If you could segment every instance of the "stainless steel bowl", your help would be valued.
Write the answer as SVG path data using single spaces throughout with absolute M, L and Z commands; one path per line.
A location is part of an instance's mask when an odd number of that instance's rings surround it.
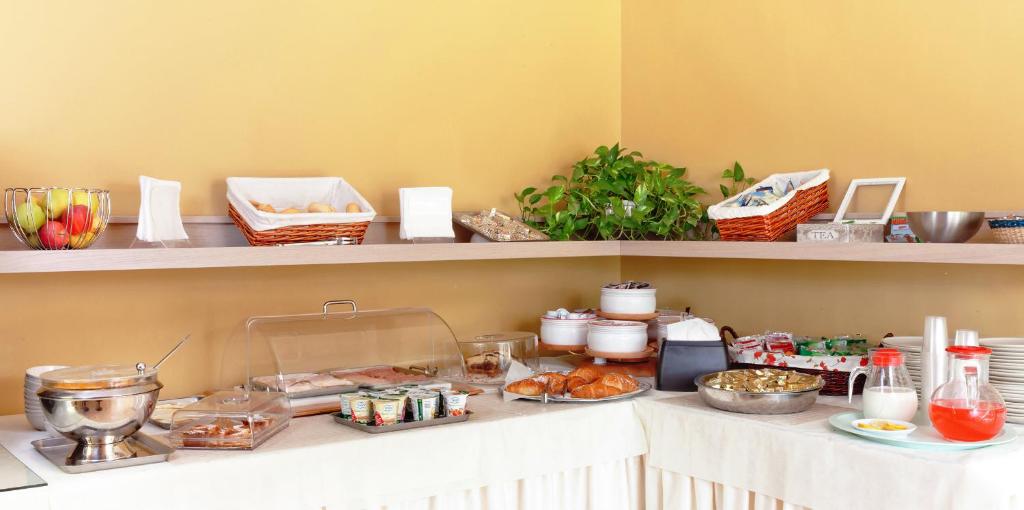
M 62 435 L 79 443 L 67 460 L 69 464 L 82 464 L 107 461 L 136 455 L 123 440 L 140 429 L 148 419 L 154 408 L 162 385 L 158 381 L 141 385 L 114 389 L 92 390 L 66 390 L 42 389 L 38 392 L 44 416 L 48 423 Z
M 813 389 L 796 392 L 760 393 L 717 389 L 706 385 L 706 381 L 718 373 L 717 372 L 695 377 L 695 383 L 698 388 L 698 393 L 705 404 L 715 408 L 731 412 L 750 414 L 786 414 L 802 412 L 813 405 L 824 383 L 819 376 L 819 385 Z
M 925 242 L 936 243 L 963 243 L 972 238 L 983 226 L 985 218 L 985 212 L 944 211 L 916 211 L 907 213 L 908 220 L 915 235 Z

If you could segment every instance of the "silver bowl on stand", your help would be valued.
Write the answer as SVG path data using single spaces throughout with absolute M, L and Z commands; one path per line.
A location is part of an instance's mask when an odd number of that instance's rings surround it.
M 924 242 L 933 243 L 964 243 L 976 235 L 983 225 L 985 218 L 985 212 L 945 211 L 916 211 L 907 213 L 908 222 L 914 234 Z
M 54 429 L 67 438 L 78 443 L 66 460 L 68 465 L 79 465 L 135 457 L 136 453 L 124 440 L 140 429 L 148 419 L 154 408 L 162 385 L 156 378 L 157 372 L 140 363 L 134 367 L 123 365 L 110 365 L 68 368 L 47 373 L 43 377 L 42 386 L 38 392 L 45 419 Z

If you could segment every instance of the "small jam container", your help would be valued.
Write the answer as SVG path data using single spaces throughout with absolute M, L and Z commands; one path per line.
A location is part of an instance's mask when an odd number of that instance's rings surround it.
M 541 329 L 540 334 L 542 342 L 549 345 L 566 346 L 583 346 L 587 345 L 588 332 L 588 323 L 593 320 L 593 317 L 578 319 L 562 319 L 546 317 L 541 317 Z
M 600 307 L 602 312 L 617 314 L 650 314 L 656 311 L 656 289 L 652 288 L 634 289 L 623 289 L 601 288 Z
M 647 324 L 643 322 L 608 320 L 595 320 L 590 322 L 587 340 L 588 347 L 593 351 L 608 353 L 637 353 L 645 350 L 647 343 Z

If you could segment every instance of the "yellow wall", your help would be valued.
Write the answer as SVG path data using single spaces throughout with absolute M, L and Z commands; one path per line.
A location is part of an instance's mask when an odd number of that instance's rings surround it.
M 443 184 L 454 186 L 456 208 L 512 207 L 511 192 L 562 171 L 597 145 L 618 140 L 655 158 L 690 167 L 695 180 L 714 190 L 720 170 L 738 158 L 753 175 L 826 166 L 832 169 L 835 201 L 851 177 L 907 175 L 906 208 L 1020 209 L 1022 155 L 1015 142 L 1024 124 L 1021 5 L 1009 2 L 776 2 L 669 0 L 518 2 L 195 1 L 23 2 L 0 0 L 0 113 L 0 185 L 59 184 L 110 186 L 117 214 L 135 213 L 137 174 L 183 180 L 185 214 L 224 214 L 223 177 L 234 175 L 343 175 L 385 214 L 397 214 L 396 187 Z M 535 328 L 537 312 L 555 306 L 593 305 L 599 284 L 621 276 L 654 280 L 664 306 L 688 305 L 744 332 L 787 327 L 809 334 L 916 332 L 925 313 L 949 313 L 955 326 L 980 328 L 983 334 L 1022 334 L 1020 268 L 688 260 L 643 261 L 629 258 L 211 270 L 0 276 L 0 314 L 5 324 L 0 342 L 0 413 L 19 412 L 21 369 L 39 363 L 154 360 L 178 335 L 191 330 L 195 341 L 162 374 L 170 397 L 210 386 L 225 337 L 248 315 L 309 312 L 327 298 L 354 297 L 366 308 L 424 304 L 440 311 L 461 337 L 491 330 Z
M 1022 210 L 1024 151 L 1020 150 L 1019 133 L 1024 132 L 1024 33 L 1020 29 L 1024 8 L 1020 2 L 832 1 L 632 0 L 623 2 L 623 142 L 651 157 L 690 167 L 693 177 L 709 190 L 717 190 L 720 171 L 738 159 L 751 174 L 763 177 L 773 172 L 828 167 L 833 171 L 832 198 L 834 211 L 851 177 L 908 176 L 902 209 L 941 209 Z M 949 314 L 952 327 L 979 328 L 983 336 L 1024 335 L 1022 272 L 1019 268 L 845 263 L 626 259 L 622 263 L 624 277 L 649 279 L 659 286 L 659 297 L 675 298 L 745 333 L 782 328 L 816 336 L 863 332 L 876 339 L 885 332 L 919 336 L 925 314 Z
M 764 177 L 773 172 L 828 167 L 834 172 L 832 201 L 838 203 L 851 177 L 908 176 L 904 205 L 909 209 L 946 209 L 1004 210 L 1024 208 L 1018 189 L 1024 184 L 1024 151 L 1020 150 L 1019 135 L 1024 129 L 1024 33 L 1019 28 L 1024 15 L 1023 3 L 987 0 L 931 2 L 925 0 L 836 2 L 812 0 L 770 1 L 632 0 L 622 2 L 623 44 L 623 142 L 651 156 L 689 167 L 701 183 L 717 191 L 717 174 L 737 159 L 752 173 Z
M 583 0 L 512 2 L 417 1 L 375 2 L 342 0 L 287 2 L 269 0 L 189 1 L 24 2 L 0 0 L 0 186 L 61 184 L 111 187 L 115 214 L 136 214 L 138 174 L 182 180 L 184 214 L 225 214 L 224 177 L 236 175 L 343 175 L 383 213 L 396 215 L 398 186 L 445 185 L 453 186 L 455 208 L 514 207 L 512 191 L 545 182 L 596 147 L 619 140 L 620 100 L 620 5 L 615 0 Z M 528 261 L 0 276 L 0 414 L 20 412 L 22 369 L 36 364 L 153 361 L 181 334 L 193 332 L 193 342 L 162 374 L 167 397 L 210 387 L 224 338 L 247 316 L 315 311 L 324 299 L 352 297 L 368 308 L 410 305 L 434 307 L 461 336 L 511 329 L 537 329 L 536 316 L 552 306 L 579 306 L 596 299 L 598 287 L 620 273 L 617 259 Z
M 483 333 L 514 330 L 538 331 L 541 313 L 553 307 L 589 306 L 597 300 L 600 286 L 619 275 L 619 262 L 615 257 L 576 260 L 451 262 L 207 270 L 182 270 L 3 276 L 0 300 L 4 326 L 0 341 L 0 415 L 21 412 L 23 368 L 43 364 L 134 363 L 141 360 L 153 363 L 183 335 L 192 332 L 192 341 L 161 370 L 161 381 L 167 386 L 161 395 L 175 397 L 208 389 L 217 384 L 224 345 L 250 315 L 317 313 L 325 300 L 354 298 L 362 310 L 422 305 L 433 309 L 446 320 L 461 340 Z M 541 288 L 536 282 L 551 282 Z
M 184 214 L 225 214 L 224 177 L 231 176 L 342 175 L 382 212 L 396 215 L 398 186 L 451 185 L 457 208 L 513 207 L 512 191 L 547 179 L 601 144 L 619 139 L 620 7 L 615 0 L 577 0 L 553 2 L 374 1 L 336 0 L 285 2 L 271 0 L 185 1 L 26 2 L 0 0 L 0 70 L 0 185 L 89 185 L 111 187 L 115 214 L 136 214 L 139 173 L 182 181 Z

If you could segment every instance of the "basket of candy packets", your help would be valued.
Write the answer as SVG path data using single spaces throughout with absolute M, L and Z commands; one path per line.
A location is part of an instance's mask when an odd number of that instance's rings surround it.
M 343 425 L 370 433 L 380 433 L 467 421 L 471 413 L 467 409 L 469 395 L 467 392 L 440 388 L 434 385 L 407 385 L 378 391 L 364 390 L 341 395 L 341 411 L 332 415 L 335 421 Z
M 763 334 L 738 337 L 732 329 L 727 326 L 722 328 L 722 338 L 727 338 L 727 332 L 732 334 L 732 340 L 727 340 L 727 348 L 730 364 L 733 368 L 762 368 L 766 366 L 791 369 L 804 373 L 821 376 L 825 383 L 821 391 L 822 395 L 847 395 L 850 372 L 857 367 L 866 365 L 868 360 L 867 339 L 859 336 L 847 336 L 812 338 L 794 335 L 790 332 L 767 332 Z M 863 388 L 864 378 L 857 378 L 853 393 L 860 394 Z

